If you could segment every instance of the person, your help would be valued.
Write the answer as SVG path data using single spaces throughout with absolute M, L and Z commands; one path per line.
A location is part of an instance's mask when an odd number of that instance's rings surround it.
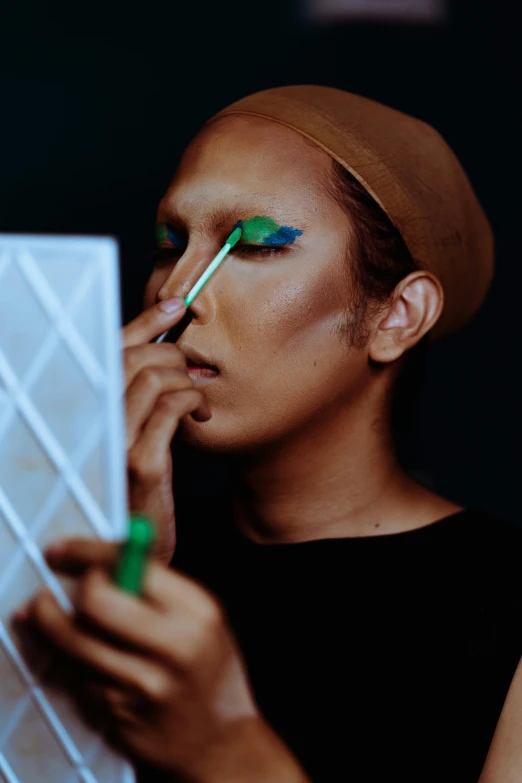
M 75 694 L 109 723 L 111 739 L 135 760 L 143 781 L 172 780 L 200 783 L 329 781 L 477 781 L 521 651 L 521 616 L 518 568 L 521 532 L 507 521 L 441 496 L 404 470 L 396 450 L 411 385 L 428 344 L 461 329 L 481 307 L 493 274 L 493 237 L 487 219 L 459 162 L 438 133 L 425 123 L 367 99 L 325 86 L 297 86 L 272 89 L 244 98 L 211 118 L 189 145 L 157 211 L 159 245 L 145 292 L 143 312 L 124 328 L 128 459 L 130 507 L 151 517 L 158 525 L 157 559 L 148 568 L 143 600 L 113 588 L 108 573 L 115 556 L 113 545 L 85 541 L 60 542 L 47 553 L 51 566 L 79 577 L 75 616 L 66 616 L 48 594 L 40 594 L 21 612 L 81 673 Z M 239 221 L 243 237 L 186 313 L 182 300 Z M 220 457 L 227 466 L 223 493 L 209 493 L 201 474 L 176 473 L 199 452 Z M 153 342 L 167 328 L 177 339 Z
M 521 777 L 522 763 L 522 664 L 520 662 L 510 687 L 493 739 L 479 783 L 518 783 Z

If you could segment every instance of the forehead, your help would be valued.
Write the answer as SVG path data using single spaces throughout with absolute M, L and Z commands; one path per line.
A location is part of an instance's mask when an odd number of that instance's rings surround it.
M 326 172 L 331 163 L 329 156 L 296 131 L 274 121 L 249 116 L 233 115 L 219 118 L 203 128 L 186 150 L 181 164 L 204 168 L 222 163 L 228 166 L 236 159 L 238 163 L 237 167 L 247 174 L 251 172 L 264 175 L 281 173 L 279 167 L 283 162 L 287 166 L 289 175 L 307 172 L 317 175 Z
M 236 202 L 238 206 L 246 206 L 246 201 L 278 200 L 289 205 L 298 200 L 300 209 L 321 210 L 321 203 L 327 198 L 324 183 L 331 169 L 331 158 L 295 131 L 272 121 L 245 116 L 232 116 L 218 119 L 205 126 L 186 149 L 176 173 L 162 202 L 163 206 L 173 208 L 180 213 L 188 212 L 205 204 Z

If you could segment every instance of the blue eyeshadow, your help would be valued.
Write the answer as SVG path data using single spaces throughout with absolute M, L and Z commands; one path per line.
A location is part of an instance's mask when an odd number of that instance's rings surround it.
M 181 249 L 183 248 L 185 244 L 183 240 L 171 227 L 167 225 L 166 230 L 168 239 L 175 245 Z

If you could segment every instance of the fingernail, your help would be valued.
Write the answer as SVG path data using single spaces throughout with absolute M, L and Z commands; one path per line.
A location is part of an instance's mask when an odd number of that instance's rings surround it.
M 170 314 L 185 307 L 183 299 L 179 297 L 175 297 L 164 301 L 159 304 L 160 309 L 165 312 Z
M 64 543 L 60 541 L 53 543 L 46 548 L 44 554 L 46 559 L 50 560 L 59 558 L 63 553 L 65 549 Z

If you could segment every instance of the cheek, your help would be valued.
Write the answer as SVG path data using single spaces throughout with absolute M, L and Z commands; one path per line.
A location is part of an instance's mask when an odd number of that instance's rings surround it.
M 331 411 L 358 393 L 365 366 L 364 358 L 347 349 L 340 338 L 338 330 L 345 317 L 348 292 L 346 280 L 333 265 L 328 271 L 311 265 L 298 274 L 285 268 L 278 271 L 273 267 L 249 273 L 230 268 L 230 276 L 222 274 L 216 298 L 222 305 L 217 309 L 216 342 L 222 344 L 223 372 L 222 381 L 206 390 L 214 417 L 207 423 L 200 424 L 189 421 L 182 426 L 185 436 L 195 445 L 210 449 L 239 451 L 278 440 L 311 421 L 325 423 Z
M 256 355 L 272 356 L 276 359 L 283 358 L 287 361 L 303 361 L 305 353 L 311 355 L 325 349 L 337 353 L 339 341 L 333 337 L 344 316 L 346 305 L 346 294 L 343 295 L 338 276 L 308 267 L 291 276 L 285 271 L 284 275 L 267 274 L 265 280 L 259 278 L 253 287 L 251 279 L 248 286 L 238 285 L 236 301 L 241 303 L 241 307 L 233 306 L 228 312 L 228 330 L 231 343 L 237 346 L 239 338 L 242 348 L 255 349 Z

